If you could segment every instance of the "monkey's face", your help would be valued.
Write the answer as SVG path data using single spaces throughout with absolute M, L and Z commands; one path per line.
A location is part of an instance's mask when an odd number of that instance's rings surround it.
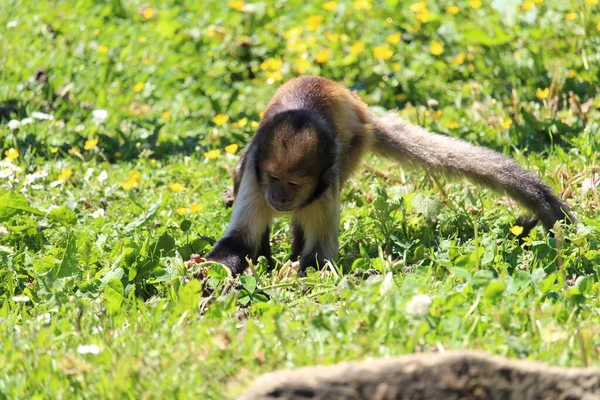
M 307 203 L 314 192 L 315 184 L 316 179 L 310 175 L 290 173 L 290 172 L 267 167 L 267 168 L 261 171 L 261 185 L 267 203 L 275 210 L 284 212 L 296 209 Z
M 269 205 L 277 211 L 291 211 L 308 204 L 317 198 L 326 188 L 330 182 L 328 171 L 332 170 L 335 158 L 334 135 L 329 131 L 311 114 L 304 111 L 290 111 L 275 116 L 272 121 L 267 123 L 258 134 L 257 171 L 261 191 Z

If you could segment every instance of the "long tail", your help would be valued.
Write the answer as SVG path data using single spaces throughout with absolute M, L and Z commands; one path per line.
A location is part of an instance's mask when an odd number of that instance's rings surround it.
M 551 189 L 540 181 L 537 176 L 521 167 L 513 160 L 492 150 L 476 146 L 459 139 L 431 133 L 420 127 L 408 123 L 392 113 L 388 113 L 381 117 L 374 117 L 374 151 L 383 156 L 394 159 L 407 167 L 421 167 L 432 172 L 448 175 L 465 177 L 477 183 L 489 187 L 498 192 L 505 192 L 535 214 L 542 222 L 546 229 L 552 229 L 557 221 L 566 220 L 574 223 L 575 219 L 571 214 L 566 203 L 552 194 Z

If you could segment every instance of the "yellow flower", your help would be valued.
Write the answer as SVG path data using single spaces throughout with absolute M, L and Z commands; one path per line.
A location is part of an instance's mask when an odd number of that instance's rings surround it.
M 314 15 L 309 17 L 305 20 L 305 24 L 308 31 L 316 31 L 319 27 L 323 20 L 323 16 L 318 15 Z
M 573 12 L 569 13 L 568 12 L 565 16 L 566 19 L 570 21 L 575 20 L 577 18 L 577 14 Z
M 438 111 L 435 111 L 432 115 L 433 118 L 437 120 L 441 118 L 443 114 L 444 113 L 440 110 L 436 110 Z
M 188 210 L 193 213 L 197 213 L 203 210 L 203 205 L 199 204 L 192 204 L 188 206 Z
M 461 126 L 456 122 L 451 122 L 448 124 L 448 128 L 451 129 L 457 129 Z
M 309 61 L 305 59 L 297 59 L 295 65 L 295 70 L 299 73 L 304 74 L 308 69 L 311 65 L 310 61 Z
M 232 124 L 235 127 L 242 127 L 242 128 L 246 126 L 248 122 L 248 121 L 247 117 L 244 117 Z
M 14 148 L 11 148 L 7 150 L 6 149 L 5 154 L 6 158 L 12 163 L 13 161 L 19 157 L 19 155 L 20 155 L 18 150 Z
M 262 70 L 263 70 L 279 71 L 283 64 L 283 61 L 280 59 L 270 58 L 262 62 L 260 66 Z
M 221 126 L 228 122 L 229 118 L 229 116 L 224 114 L 219 114 L 212 118 L 212 121 L 215 125 L 220 126 Z
M 448 6 L 446 9 L 446 10 L 449 14 L 454 15 L 458 13 L 459 12 L 459 8 L 456 6 Z
M 513 124 L 513 122 L 511 118 L 507 118 L 501 123 L 502 128 L 507 129 Z
M 290 40 L 298 37 L 302 34 L 303 30 L 304 29 L 300 26 L 295 26 L 286 31 L 284 34 L 285 39 Z
M 105 45 L 99 45 L 97 48 L 97 52 L 103 54 L 107 53 L 109 50 L 109 48 Z
M 95 139 L 90 139 L 85 141 L 84 148 L 86 150 L 90 150 L 94 148 L 98 144 L 99 140 L 99 138 L 93 138 Z
M 327 49 L 323 49 L 325 50 L 321 50 L 315 57 L 315 61 L 320 64 L 324 63 L 330 59 L 330 54 L 328 50 Z
M 58 180 L 66 181 L 67 180 L 72 176 L 72 168 L 70 167 L 65 167 L 58 176 L 57 179 Z
M 232 0 L 228 2 L 228 6 L 238 11 L 242 11 L 245 4 L 244 1 L 240 0 Z
M 272 84 L 277 81 L 282 81 L 283 79 L 283 75 L 281 71 L 267 71 L 266 74 L 267 78 L 267 82 L 268 84 Z
M 531 10 L 535 5 L 535 4 L 533 1 L 529 0 L 526 1 L 525 0 L 521 6 L 521 9 L 525 11 Z
M 71 155 L 80 155 L 80 151 L 79 147 L 75 146 L 73 147 L 72 147 L 68 150 L 68 154 Z
M 59 149 L 57 148 L 59 147 L 56 147 L 50 146 L 50 152 L 53 153 L 57 153 Z
M 322 6 L 325 10 L 330 11 L 334 11 L 337 7 L 338 3 L 334 1 L 327 1 L 329 2 L 325 2 Z
M 596 28 L 599 32 L 600 30 L 600 21 L 599 21 L 596 26 Z
M 475 71 L 475 68 L 473 64 L 468 64 L 467 66 L 467 70 L 472 73 L 473 72 Z
M 357 55 L 361 53 L 364 49 L 365 47 L 365 43 L 361 41 L 359 41 L 352 44 L 352 46 L 350 48 L 350 53 L 353 55 Z
M 170 189 L 174 192 L 178 193 L 182 192 L 186 190 L 185 186 L 180 183 L 173 182 L 169 182 L 168 185 Z
M 147 40 L 146 36 L 141 36 L 138 38 L 138 42 L 141 43 L 145 43 Z
M 541 100 L 547 99 L 549 95 L 549 88 L 545 88 L 545 89 L 538 88 L 536 92 L 536 97 Z
M 161 114 L 161 118 L 166 121 L 170 121 L 171 119 L 171 114 L 169 110 L 165 111 Z
M 186 214 L 188 212 L 188 208 L 177 208 L 176 211 L 180 216 L 182 216 Z
M 465 54 L 464 53 L 460 53 L 453 59 L 452 63 L 456 65 L 460 65 L 464 63 L 465 58 Z
M 358 10 L 370 10 L 372 7 L 371 2 L 368 0 L 355 0 L 353 3 L 353 7 Z
M 512 227 L 511 226 L 510 231 L 513 235 L 518 236 L 522 234 L 523 232 L 523 227 L 521 226 L 516 225 Z
M 591 6 L 598 4 L 598 0 L 585 0 L 586 3 Z
M 393 44 L 397 44 L 401 39 L 401 33 L 396 33 L 388 35 L 387 40 L 389 43 Z
M 428 12 L 424 12 L 422 13 L 417 13 L 416 16 L 415 16 L 418 21 L 422 23 L 426 23 L 428 20 Z
M 141 179 L 141 173 L 136 171 L 132 171 L 129 175 L 126 182 L 122 184 L 123 189 L 126 190 L 130 190 L 137 186 L 140 183 Z
M 577 72 L 573 70 L 569 70 L 567 75 L 569 78 L 573 78 L 577 77 Z
M 143 17 L 147 20 L 148 20 L 152 19 L 155 13 L 153 8 L 149 7 L 145 7 L 142 12 Z
M 387 60 L 391 58 L 393 54 L 393 52 L 391 48 L 387 45 L 381 45 L 383 46 L 378 46 L 374 48 L 373 49 L 373 55 L 375 59 Z
M 444 49 L 444 48 L 443 44 L 434 40 L 434 41 L 431 42 L 430 46 L 430 50 L 431 54 L 436 55 L 440 55 L 443 53 Z
M 411 12 L 418 13 L 427 12 L 427 5 L 424 1 L 420 1 L 411 5 L 409 8 Z
M 229 145 L 225 147 L 225 152 L 231 154 L 235 154 L 237 151 L 239 147 L 238 144 L 234 144 L 236 143 Z
M 481 7 L 482 3 L 480 0 L 473 0 L 469 2 L 470 7 L 474 9 L 479 9 Z
M 300 52 L 304 52 L 308 47 L 305 41 L 299 40 L 294 39 L 289 41 L 286 46 L 287 49 L 293 51 Z
M 472 53 L 468 53 L 466 56 L 467 60 L 472 61 L 474 60 L 474 55 Z
M 220 155 L 221 151 L 217 149 L 213 149 L 215 150 L 211 150 L 204 153 L 204 156 L 209 159 L 214 159 L 218 157 Z
M 137 93 L 141 92 L 144 88 L 145 87 L 145 83 L 143 82 L 137 82 L 134 86 L 133 90 Z
M 334 42 L 332 43 L 337 43 L 339 40 L 339 35 L 334 33 L 328 32 L 329 33 L 325 33 L 325 35 L 329 41 Z

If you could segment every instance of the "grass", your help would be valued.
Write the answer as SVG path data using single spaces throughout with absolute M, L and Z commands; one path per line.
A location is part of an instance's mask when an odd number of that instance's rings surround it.
M 452 1 L 255 2 L 179 1 L 148 2 L 128 1 L 5 1 L 0 7 L 0 302 L 0 395 L 4 398 L 88 398 L 235 397 L 256 375 L 273 369 L 416 352 L 472 349 L 566 366 L 597 365 L 600 360 L 599 302 L 600 249 L 597 153 L 600 149 L 599 106 L 600 7 L 595 0 L 502 2 Z M 280 271 L 266 274 L 264 262 L 233 282 L 221 266 L 190 263 L 191 254 L 206 254 L 225 229 L 230 213 L 219 200 L 241 147 L 248 142 L 271 95 L 280 83 L 300 74 L 320 75 L 346 83 L 374 108 L 397 109 L 400 116 L 440 133 L 459 137 L 513 156 L 520 164 L 536 172 L 570 203 L 580 223 L 563 227 L 553 239 L 537 227 L 523 245 L 515 239 L 515 222 L 522 210 L 506 199 L 465 182 L 433 177 L 421 171 L 400 171 L 394 164 L 372 157 L 344 189 L 341 246 L 337 267 L 300 279 Z M 288 221 L 280 220 L 273 227 L 274 256 L 281 268 L 289 255 Z M 207 275 L 201 282 L 190 277 L 199 268 Z

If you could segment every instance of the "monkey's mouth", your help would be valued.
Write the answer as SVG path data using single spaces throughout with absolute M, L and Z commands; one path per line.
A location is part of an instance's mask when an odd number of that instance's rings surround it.
M 275 210 L 279 212 L 289 212 L 293 211 L 296 207 L 292 204 L 287 205 L 281 204 L 273 204 L 272 202 L 268 201 L 269 206 Z

